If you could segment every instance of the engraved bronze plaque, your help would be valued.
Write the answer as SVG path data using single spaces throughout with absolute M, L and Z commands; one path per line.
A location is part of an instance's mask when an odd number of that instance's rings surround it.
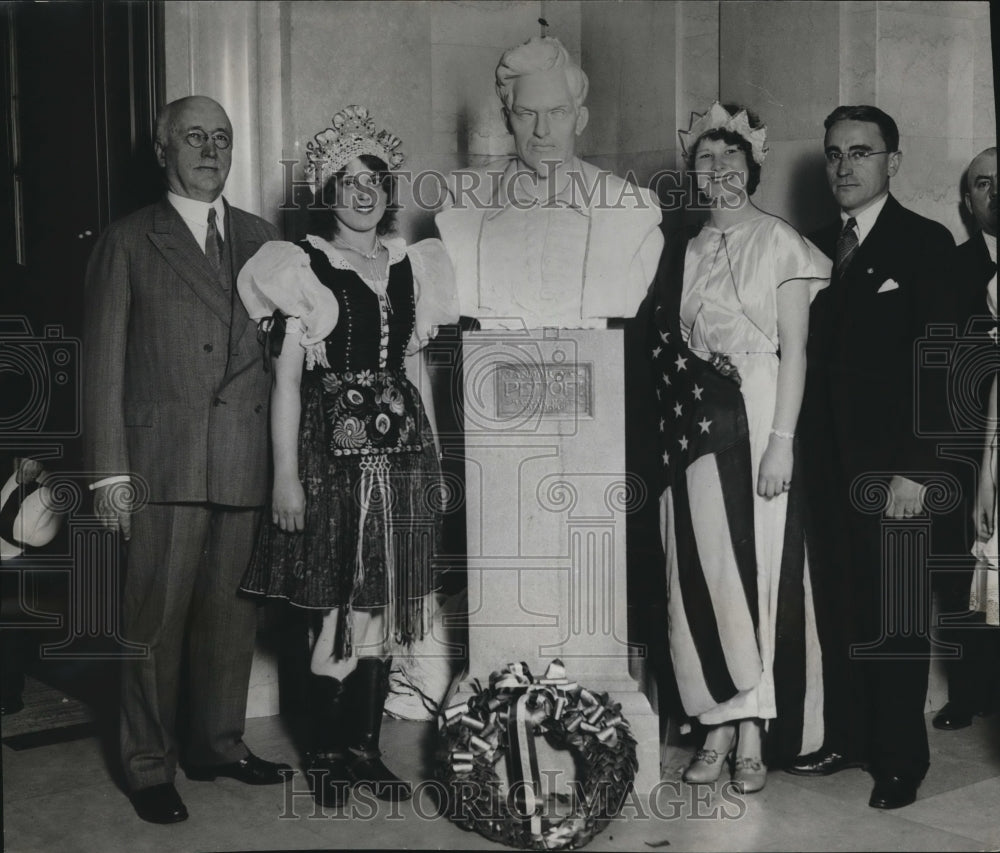
M 498 419 L 529 415 L 539 415 L 543 417 L 593 417 L 593 372 L 591 363 L 546 363 L 542 364 L 498 364 L 496 368 L 496 406 Z

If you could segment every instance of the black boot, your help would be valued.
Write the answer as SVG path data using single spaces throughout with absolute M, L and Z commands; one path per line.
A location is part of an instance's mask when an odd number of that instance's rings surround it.
M 399 801 L 409 799 L 412 795 L 412 789 L 409 783 L 398 778 L 381 762 L 379 745 L 384 706 L 388 691 L 388 676 L 391 665 L 391 658 L 384 661 L 378 658 L 367 657 L 360 659 L 356 671 L 352 674 L 350 715 L 352 722 L 350 748 L 350 768 L 354 781 L 370 785 L 376 797 L 386 801 Z
M 309 692 L 310 738 L 310 750 L 306 755 L 306 765 L 305 772 L 313 791 L 315 800 L 322 806 L 335 806 L 346 800 L 349 794 L 352 778 L 346 751 L 347 734 L 343 684 L 339 680 L 325 676 L 310 674 Z

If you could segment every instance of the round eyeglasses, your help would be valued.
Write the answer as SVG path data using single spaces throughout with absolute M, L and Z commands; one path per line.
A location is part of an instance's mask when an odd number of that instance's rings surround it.
M 184 135 L 185 143 L 194 148 L 201 149 L 210 139 L 217 149 L 222 150 L 228 149 L 231 144 L 231 139 L 226 133 L 219 132 L 209 135 L 202 131 L 193 130 Z
M 870 157 L 881 154 L 892 153 L 887 150 L 875 151 L 864 149 L 853 149 L 845 154 L 838 150 L 825 151 L 825 155 L 826 159 L 829 164 L 839 164 L 845 157 L 850 161 L 852 165 L 857 165 L 862 163 Z

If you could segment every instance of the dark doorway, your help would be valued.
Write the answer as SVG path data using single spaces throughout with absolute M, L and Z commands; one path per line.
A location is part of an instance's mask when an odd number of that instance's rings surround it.
M 76 493 L 79 513 L 87 513 L 88 477 L 81 469 L 80 412 L 80 353 L 86 264 L 99 234 L 110 222 L 157 198 L 162 191 L 151 143 L 156 111 L 162 102 L 164 77 L 162 7 L 154 2 L 111 0 L 80 2 L 0 2 L 0 386 L 0 485 L 10 478 L 16 457 L 34 457 L 67 485 L 62 494 Z M 73 655 L 39 657 L 39 646 L 63 643 L 80 620 L 69 613 L 80 582 L 66 529 L 51 544 L 3 559 L 2 664 L 5 734 L 23 729 L 31 745 L 35 735 L 69 730 L 97 712 L 112 720 L 116 701 L 115 666 L 103 647 L 109 638 L 90 633 L 87 647 L 73 646 Z M 53 697 L 51 713 L 36 702 L 35 715 L 44 718 L 41 730 L 24 723 L 33 711 L 29 697 L 14 726 L 7 699 L 23 685 L 25 673 L 35 694 Z
M 87 260 L 101 230 L 116 218 L 158 197 L 160 185 L 151 144 L 152 128 L 163 90 L 162 9 L 152 2 L 101 2 L 28 3 L 0 3 L 0 89 L 3 99 L 3 125 L 0 146 L 0 220 L 3 339 L 25 333 L 31 339 L 49 342 L 79 339 L 83 308 L 83 281 Z M 52 383 L 47 418 L 17 417 L 25 397 L 5 393 L 0 431 L 4 444 L 59 441 L 67 464 L 78 458 L 79 442 L 72 427 L 78 420 L 78 395 L 72 387 L 78 365 L 67 363 L 69 382 Z M 33 383 L 5 361 L 2 367 L 5 383 L 37 397 Z M 63 352 L 73 355 L 78 349 L 71 346 Z M 56 367 L 41 357 L 45 369 Z

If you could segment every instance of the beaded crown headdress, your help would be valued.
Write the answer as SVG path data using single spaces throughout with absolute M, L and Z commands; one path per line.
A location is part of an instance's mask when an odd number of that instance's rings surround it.
M 732 116 L 717 100 L 704 114 L 691 113 L 691 125 L 687 131 L 677 131 L 685 156 L 688 156 L 690 146 L 696 144 L 698 139 L 707 132 L 718 129 L 729 131 L 737 134 L 750 143 L 753 160 L 758 164 L 762 164 L 768 151 L 766 144 L 766 125 L 751 130 L 748 114 L 744 108 Z
M 350 105 L 335 114 L 332 119 L 332 125 L 314 136 L 314 140 L 307 142 L 305 174 L 315 190 L 320 189 L 328 178 L 353 159 L 364 154 L 373 155 L 384 161 L 391 170 L 399 169 L 406 157 L 399 149 L 402 143 L 401 139 L 385 129 L 376 130 L 376 124 L 364 106 Z

